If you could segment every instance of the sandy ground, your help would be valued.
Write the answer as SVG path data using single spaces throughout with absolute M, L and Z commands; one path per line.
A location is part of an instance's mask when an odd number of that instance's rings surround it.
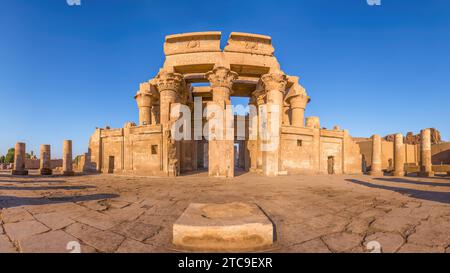
M 25 177 L 13 177 L 3 171 L 0 175 L 0 252 L 64 252 L 77 251 L 77 245 L 69 242 L 79 242 L 82 252 L 173 252 L 180 251 L 171 245 L 172 225 L 190 203 L 224 203 L 237 201 L 255 203 L 267 214 L 276 226 L 276 242 L 268 252 L 370 252 L 370 247 L 380 245 L 382 252 L 450 252 L 450 177 L 423 178 L 407 177 L 402 178 L 358 176 L 289 176 L 270 178 L 252 174 L 244 174 L 232 179 L 216 179 L 207 177 L 204 173 L 172 178 L 137 177 L 108 175 L 88 175 L 72 177 L 55 176 L 43 177 L 32 175 Z

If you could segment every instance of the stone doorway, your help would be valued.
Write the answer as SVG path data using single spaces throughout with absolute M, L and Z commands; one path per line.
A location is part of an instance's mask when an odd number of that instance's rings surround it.
M 327 162 L 328 170 L 328 174 L 332 175 L 335 174 L 335 161 L 334 156 L 329 156 Z
M 113 156 L 109 156 L 108 163 L 108 174 L 110 174 L 114 173 L 114 165 L 115 157 Z

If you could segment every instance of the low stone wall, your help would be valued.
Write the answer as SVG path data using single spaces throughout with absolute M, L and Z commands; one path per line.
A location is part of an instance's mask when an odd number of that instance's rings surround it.
M 12 169 L 12 164 L 0 163 L 0 170 L 5 170 Z
M 433 165 L 432 168 L 433 172 L 438 173 L 446 173 L 450 172 L 450 165 Z

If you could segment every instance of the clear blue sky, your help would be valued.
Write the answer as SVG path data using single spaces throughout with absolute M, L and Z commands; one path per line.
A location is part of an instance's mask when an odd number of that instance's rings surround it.
M 450 0 L 382 0 L 380 7 L 368 6 L 365 0 L 226 1 L 82 0 L 80 7 L 68 6 L 65 0 L 2 0 L 0 6 L 0 90 L 1 112 L 0 155 L 19 141 L 26 141 L 28 150 L 38 152 L 40 143 L 51 144 L 54 157 L 61 156 L 63 139 L 72 139 L 74 143 L 74 154 L 86 152 L 89 138 L 96 126 L 122 127 L 125 122 L 138 120 L 137 108 L 133 97 L 140 83 L 154 76 L 163 63 L 164 57 L 162 48 L 165 35 L 176 33 L 213 30 L 222 31 L 224 41 L 232 31 L 266 34 L 272 36 L 277 56 L 285 72 L 290 75 L 298 75 L 312 100 L 307 109 L 307 115 L 320 115 L 322 126 L 331 127 L 336 124 L 349 130 L 353 136 L 369 136 L 374 133 L 385 135 L 396 132 L 418 131 L 426 127 L 437 127 L 445 139 L 450 140 Z

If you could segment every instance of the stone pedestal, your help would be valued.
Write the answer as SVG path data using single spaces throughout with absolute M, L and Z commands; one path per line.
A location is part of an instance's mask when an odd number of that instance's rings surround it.
M 28 175 L 28 170 L 25 169 L 25 159 L 26 149 L 26 145 L 27 144 L 18 142 L 15 146 L 14 163 L 14 167 L 12 171 L 11 172 L 12 175 Z
M 68 176 L 72 176 L 74 175 L 72 158 L 72 141 L 70 140 L 65 140 L 63 144 L 63 175 Z
M 403 135 L 401 134 L 396 134 L 395 136 L 394 149 L 394 170 L 393 175 L 396 176 L 404 176 L 405 174 L 405 148 L 404 144 Z
M 51 160 L 51 150 L 50 145 L 41 145 L 40 150 L 40 168 L 39 173 L 42 175 L 52 175 Z
M 213 95 L 213 104 L 217 105 L 219 110 L 221 109 L 223 112 L 222 116 L 222 120 L 215 120 L 217 125 L 218 124 L 222 123 L 221 127 L 222 131 L 215 140 L 210 138 L 209 143 L 209 166 L 208 168 L 210 176 L 219 177 L 234 177 L 234 131 L 230 135 L 226 131 L 233 128 L 227 128 L 227 116 L 226 107 L 231 105 L 230 98 L 233 82 L 238 78 L 238 74 L 225 67 L 217 67 L 212 71 L 205 74 L 206 78 L 210 81 Z
M 267 112 L 266 121 L 267 127 L 262 129 L 268 130 L 260 133 L 267 135 L 267 139 L 263 139 L 262 143 L 263 167 L 263 173 L 268 176 L 278 176 L 280 171 L 280 140 L 281 142 L 280 134 L 281 134 L 280 130 L 282 122 L 283 95 L 287 84 L 287 79 L 285 74 L 280 72 L 263 75 L 261 79 L 262 84 L 266 93 L 266 106 Z
M 382 167 L 382 143 L 381 136 L 379 135 L 373 135 L 372 138 L 372 153 L 371 166 L 371 170 L 369 174 L 372 176 L 383 176 Z
M 421 136 L 420 149 L 421 153 L 420 166 L 420 170 L 419 175 L 423 177 L 427 177 L 435 175 L 434 174 L 432 168 L 432 162 L 431 141 L 431 130 L 429 129 L 425 129 L 421 131 Z
M 274 227 L 272 223 L 262 211 L 259 207 L 253 204 L 239 203 L 230 203 L 228 204 L 191 204 L 173 225 L 173 244 L 176 246 L 186 250 L 197 251 L 245 251 L 260 250 L 272 245 L 274 240 Z

